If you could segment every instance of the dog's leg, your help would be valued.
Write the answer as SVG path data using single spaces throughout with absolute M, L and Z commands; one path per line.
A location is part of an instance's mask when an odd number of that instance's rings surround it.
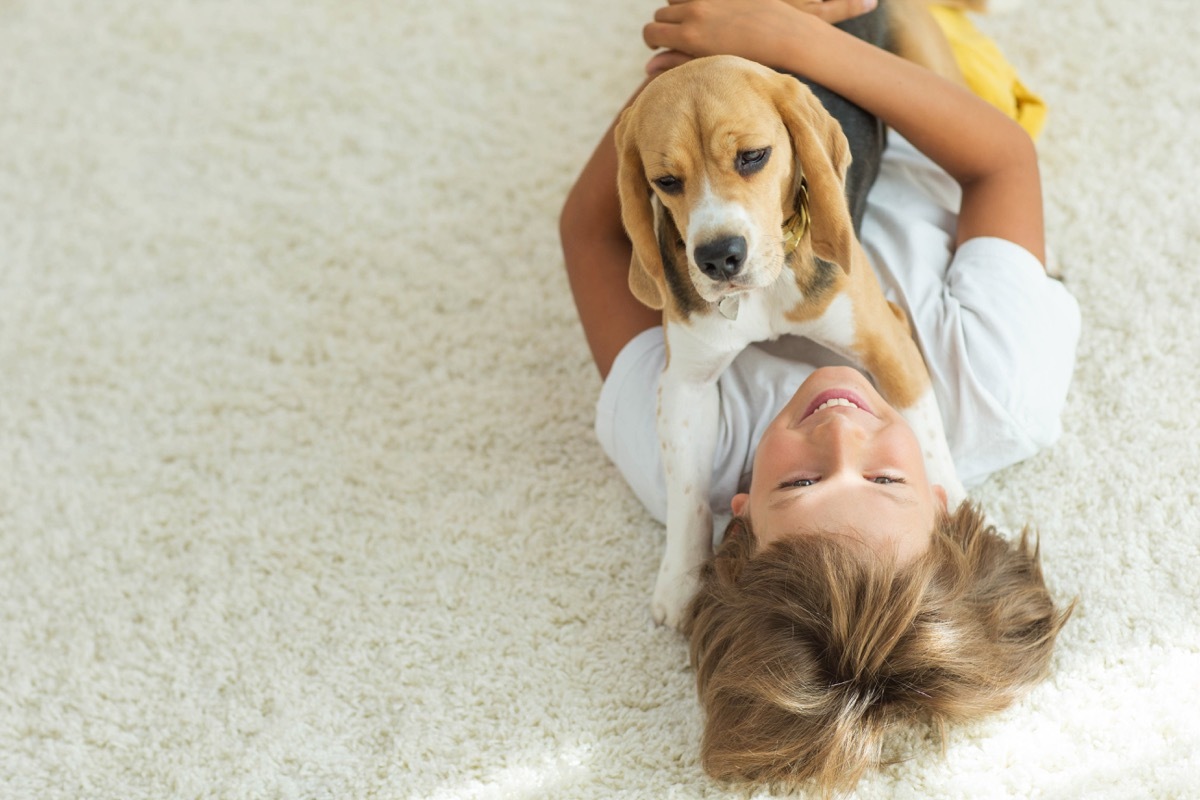
M 713 350 L 711 341 L 697 335 L 685 325 L 667 325 L 669 361 L 659 386 L 658 429 L 667 489 L 667 518 L 665 547 L 653 594 L 652 613 L 656 622 L 678 628 L 683 620 L 683 615 L 698 586 L 700 568 L 711 551 L 712 517 L 709 499 L 719 420 L 719 397 L 716 380 L 746 343 L 741 342 L 727 351 Z
M 952 49 L 935 17 L 929 11 L 930 0 L 889 0 L 885 6 L 888 15 L 889 41 L 885 48 L 907 60 L 924 67 L 964 88 L 967 86 Z M 943 0 L 936 4 L 947 4 Z M 950 3 L 959 6 L 964 3 Z
M 884 397 L 907 421 L 921 445 L 930 484 L 940 484 L 946 492 L 948 509 L 952 512 L 966 497 L 966 492 L 958 477 L 950 452 L 939 407 L 923 357 L 911 335 L 906 315 L 899 307 L 878 295 L 876 312 L 863 316 L 878 324 L 878 328 L 865 338 L 873 343 L 862 356 L 862 364 L 872 376 Z
M 698 587 L 699 570 L 711 548 L 712 524 L 708 498 L 715 445 L 719 397 L 715 383 L 697 385 L 671 377 L 669 368 L 664 374 L 660 390 L 659 433 L 668 494 L 665 547 L 653 594 L 652 611 L 656 623 L 679 627 L 686 606 Z
M 923 357 L 912 335 L 907 316 L 901 308 L 886 299 L 860 268 L 854 275 L 858 283 L 852 299 L 849 292 L 830 303 L 820 317 L 809 320 L 804 330 L 806 335 L 852 361 L 870 375 L 883 398 L 905 418 L 920 443 L 930 484 L 940 484 L 946 491 L 948 508 L 952 511 L 967 497 L 951 457 L 940 411 Z
M 944 432 L 944 426 L 939 406 L 930 385 L 913 406 L 897 409 L 912 428 L 921 445 L 929 483 L 943 486 L 947 496 L 947 510 L 952 513 L 966 497 L 966 491 L 958 477 Z

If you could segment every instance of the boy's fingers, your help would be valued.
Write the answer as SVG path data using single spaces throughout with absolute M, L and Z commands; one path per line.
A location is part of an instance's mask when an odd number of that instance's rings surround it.
M 664 35 L 669 28 L 669 26 L 663 23 L 652 22 L 647 24 L 643 28 L 643 39 L 646 45 L 652 49 L 657 49 L 668 47 Z
M 654 21 L 665 23 L 677 23 L 684 19 L 685 10 L 676 5 L 662 6 L 656 10 L 653 17 Z
M 668 22 L 650 22 L 643 27 L 643 38 L 646 45 L 652 49 L 663 49 L 670 50 L 687 49 L 685 46 L 688 41 L 688 37 L 682 30 L 680 25 Z

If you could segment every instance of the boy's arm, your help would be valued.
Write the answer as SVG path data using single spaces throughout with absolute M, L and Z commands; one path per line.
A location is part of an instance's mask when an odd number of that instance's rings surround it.
M 959 243 L 978 236 L 996 236 L 1019 244 L 1043 261 L 1044 235 L 1040 178 L 1033 141 L 1015 122 L 969 92 L 916 65 L 856 39 L 810 14 L 799 13 L 785 0 L 670 0 L 670 5 L 659 9 L 643 33 L 648 46 L 673 49 L 694 56 L 731 52 L 803 76 L 834 91 L 878 116 L 957 180 L 964 190 L 956 235 Z

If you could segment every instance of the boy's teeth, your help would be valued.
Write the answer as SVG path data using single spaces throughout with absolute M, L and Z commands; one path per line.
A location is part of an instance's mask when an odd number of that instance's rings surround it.
M 820 411 L 833 406 L 844 406 L 858 408 L 857 405 L 843 398 L 834 398 L 836 399 L 829 400 L 821 404 L 816 410 Z

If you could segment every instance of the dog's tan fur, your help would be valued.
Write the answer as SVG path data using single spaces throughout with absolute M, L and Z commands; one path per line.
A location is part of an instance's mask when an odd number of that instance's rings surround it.
M 691 313 L 711 311 L 712 296 L 698 307 L 695 299 L 675 296 L 660 250 L 652 204 L 646 192 L 649 181 L 662 174 L 684 176 L 682 195 L 657 195 L 679 231 L 686 231 L 704 185 L 715 195 L 749 209 L 759 231 L 779 231 L 795 209 L 800 177 L 807 179 L 811 229 L 797 250 L 785 256 L 780 237 L 763 243 L 765 271 L 750 284 L 734 284 L 739 288 L 758 288 L 772 284 L 782 268 L 792 269 L 798 286 L 812 288 L 786 316 L 798 324 L 819 317 L 836 296 L 851 296 L 857 338 L 850 349 L 876 379 L 889 402 L 902 407 L 909 405 L 928 387 L 928 377 L 902 310 L 885 300 L 866 255 L 854 235 L 844 193 L 844 183 L 851 156 L 844 134 L 809 90 L 793 78 L 740 60 L 722 64 L 685 65 L 653 82 L 622 119 L 617 136 L 620 159 L 619 185 L 624 223 L 634 245 L 629 281 L 633 293 L 648 306 L 662 309 L 667 324 L 687 324 Z M 732 168 L 738 150 L 771 147 L 772 156 L 765 169 L 747 179 Z M 690 113 L 680 117 L 677 103 L 659 102 L 686 96 Z M 694 276 L 677 274 L 674 286 L 695 286 Z M 687 269 L 688 259 L 681 245 L 673 267 Z
M 631 291 L 645 304 L 664 311 L 664 319 L 685 322 L 690 310 L 708 305 L 685 274 L 674 284 L 682 302 L 672 302 L 651 204 L 644 202 L 648 180 L 662 174 L 689 176 L 681 196 L 658 195 L 677 232 L 688 230 L 689 210 L 695 207 L 703 177 L 714 194 L 750 210 L 761 230 L 779 230 L 795 209 L 801 175 L 807 178 L 812 230 L 799 251 L 788 259 L 772 247 L 770 261 L 792 268 L 801 287 L 824 283 L 822 292 L 805 293 L 804 302 L 787 315 L 797 323 L 819 317 L 833 297 L 843 293 L 853 296 L 858 340 L 853 348 L 892 401 L 904 407 L 923 391 L 925 370 L 916 346 L 903 346 L 895 357 L 880 356 L 880 343 L 911 340 L 904 311 L 884 300 L 863 251 L 855 239 L 844 199 L 844 182 L 851 158 L 844 135 L 814 97 L 790 78 L 765 69 L 758 80 L 736 71 L 712 75 L 703 91 L 682 89 L 692 100 L 691 113 L 683 120 L 672 113 L 679 107 L 657 101 L 656 96 L 680 92 L 679 88 L 655 81 L 622 120 L 617 135 L 620 163 L 619 185 L 623 218 L 634 248 L 629 277 Z M 895 53 L 964 86 L 965 82 L 947 40 L 928 9 L 937 5 L 985 13 L 988 0 L 888 0 L 886 10 Z M 794 151 L 795 161 L 777 157 L 750 181 L 730 168 L 737 151 L 770 145 L 774 154 Z M 819 276 L 813 256 L 842 267 L 841 274 Z M 678 241 L 675 268 L 688 264 L 687 255 Z M 768 285 L 779 272 L 764 273 L 757 285 Z
M 784 219 L 794 211 L 801 175 L 808 176 L 811 205 L 832 210 L 813 216 L 811 242 L 815 255 L 850 269 L 853 231 L 845 205 L 843 186 L 850 159 L 846 139 L 811 94 L 793 91 L 797 81 L 756 66 L 757 79 L 740 70 L 698 71 L 690 63 L 654 80 L 622 118 L 616 135 L 620 159 L 619 184 L 623 219 L 634 246 L 630 275 L 630 289 L 644 303 L 682 321 L 687 311 L 669 302 L 666 281 L 653 215 L 646 191 L 649 181 L 666 174 L 684 177 L 684 194 L 674 197 L 659 193 L 678 231 L 685 231 L 707 180 L 714 194 L 749 210 L 762 230 L 781 230 Z M 737 151 L 770 146 L 775 157 L 749 181 L 732 168 Z M 789 134 L 793 128 L 804 141 L 795 143 L 796 157 L 812 159 L 811 169 L 797 168 L 785 155 L 793 150 Z M 679 104 L 666 101 L 686 95 L 690 104 L 686 116 L 678 115 Z
M 928 8 L 935 5 L 984 13 L 987 9 L 987 0 L 886 0 L 894 51 L 900 56 L 925 67 L 961 86 L 967 86 L 952 50 L 934 17 L 929 13 Z

